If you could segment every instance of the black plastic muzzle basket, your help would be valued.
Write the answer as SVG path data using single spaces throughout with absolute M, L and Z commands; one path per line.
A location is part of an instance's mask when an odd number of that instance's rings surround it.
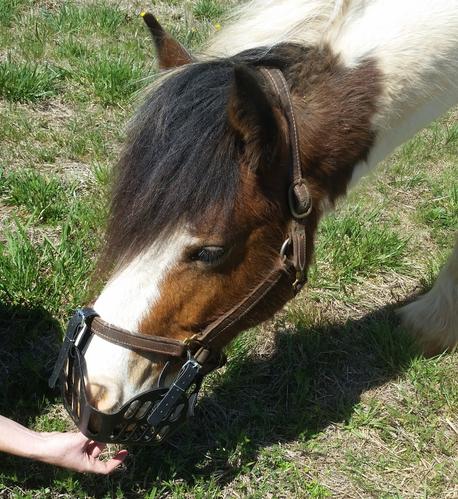
M 86 366 L 83 352 L 88 339 L 92 334 L 88 322 L 96 313 L 89 314 L 85 309 L 77 311 L 70 321 L 64 341 L 50 381 L 50 386 L 54 386 L 57 378 L 60 378 L 61 388 L 64 406 L 81 432 L 89 438 L 101 442 L 146 445 L 159 445 L 182 425 L 193 412 L 202 379 L 200 372 L 202 366 L 191 357 L 186 361 L 169 389 L 157 387 L 142 393 L 128 401 L 118 411 L 111 413 L 104 413 L 92 406 L 89 400 L 85 384 L 86 374 Z
M 178 390 L 173 400 L 173 408 L 171 403 L 166 403 L 166 397 L 174 385 L 170 389 L 164 388 L 157 388 L 146 391 L 128 401 L 116 413 L 103 413 L 92 406 L 88 400 L 84 374 L 84 359 L 78 349 L 74 347 L 73 358 L 68 364 L 69 373 L 62 384 L 62 394 L 65 407 L 80 430 L 89 438 L 102 442 L 110 442 L 140 444 L 159 444 L 186 421 L 188 415 L 192 412 L 199 386 L 196 384 L 190 387 L 188 392 Z

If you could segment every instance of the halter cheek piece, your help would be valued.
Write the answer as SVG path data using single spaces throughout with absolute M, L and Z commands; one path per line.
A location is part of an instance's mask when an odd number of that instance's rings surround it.
M 193 412 L 203 377 L 226 362 L 222 350 L 233 337 L 233 326 L 247 315 L 267 295 L 281 283 L 290 285 L 291 297 L 300 291 L 306 282 L 307 252 L 305 220 L 312 210 L 312 200 L 301 170 L 297 129 L 290 94 L 285 78 L 279 69 L 259 69 L 274 92 L 279 98 L 289 126 L 291 184 L 288 193 L 288 201 L 291 219 L 289 234 L 280 251 L 277 264 L 256 287 L 231 309 L 200 332 L 183 341 L 129 332 L 104 322 L 91 308 L 78 309 L 69 322 L 63 344 L 49 381 L 50 387 L 54 388 L 59 378 L 64 405 L 80 431 L 90 438 L 102 442 L 122 443 L 150 445 L 159 444 L 181 426 Z M 86 389 L 87 374 L 84 354 L 93 335 L 133 351 L 150 353 L 164 360 L 164 367 L 154 387 L 136 396 L 112 413 L 103 413 L 93 406 Z M 171 386 L 165 387 L 164 382 L 173 361 L 184 363 Z

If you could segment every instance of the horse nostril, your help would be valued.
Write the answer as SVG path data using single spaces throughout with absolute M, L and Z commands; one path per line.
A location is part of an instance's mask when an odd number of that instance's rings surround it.
M 107 413 L 114 413 L 122 401 L 122 388 L 111 381 L 107 380 L 98 380 L 98 382 L 88 383 L 86 387 L 88 399 L 89 403 L 99 411 Z

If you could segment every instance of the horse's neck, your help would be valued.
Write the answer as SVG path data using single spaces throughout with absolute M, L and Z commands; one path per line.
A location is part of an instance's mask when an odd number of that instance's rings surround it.
M 266 1 L 254 0 L 239 13 L 239 19 L 225 29 L 215 38 L 209 52 L 230 55 L 254 46 L 271 46 L 282 41 L 296 41 L 310 46 L 328 44 L 346 66 L 355 67 L 365 59 L 373 59 L 382 74 L 382 94 L 378 100 L 378 112 L 373 116 L 372 127 L 378 136 L 366 161 L 362 161 L 355 170 L 354 176 L 356 180 L 375 165 L 395 148 L 458 101 L 458 0 L 270 0 Z
M 383 76 L 382 94 L 378 104 L 378 111 L 373 120 L 373 126 L 378 136 L 366 161 L 360 163 L 354 171 L 353 182 L 369 171 L 395 148 L 458 102 L 458 0 L 374 0 L 368 2 L 360 14 L 348 19 L 333 43 L 333 48 L 347 65 L 357 65 L 360 60 L 369 57 L 375 60 Z

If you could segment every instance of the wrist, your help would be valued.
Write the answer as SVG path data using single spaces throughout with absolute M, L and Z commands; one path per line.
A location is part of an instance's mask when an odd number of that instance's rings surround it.
M 24 457 L 35 460 L 42 461 L 46 456 L 46 435 L 35 431 L 29 430 L 28 445 Z
M 0 415 L 0 451 L 6 452 L 12 454 L 22 457 L 33 458 L 43 452 L 42 440 L 40 438 L 40 434 L 23 426 L 22 425 Z

